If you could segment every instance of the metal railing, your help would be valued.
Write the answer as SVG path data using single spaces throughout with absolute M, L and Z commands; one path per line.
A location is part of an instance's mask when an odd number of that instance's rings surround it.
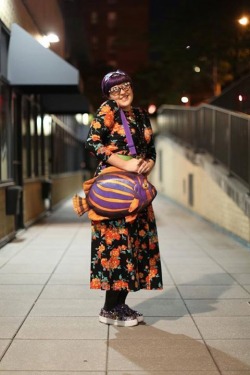
M 206 104 L 195 107 L 187 107 L 166 105 L 162 105 L 158 111 L 157 120 L 158 130 L 160 134 L 172 137 L 191 147 L 197 152 L 208 152 L 214 159 L 214 161 L 223 164 L 228 170 L 228 174 L 239 178 L 249 189 L 250 183 L 250 116 L 245 114 L 230 111 Z

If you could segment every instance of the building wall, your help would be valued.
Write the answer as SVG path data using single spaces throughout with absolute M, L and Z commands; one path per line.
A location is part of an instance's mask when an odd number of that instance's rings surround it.
M 51 196 L 53 206 L 55 205 L 64 199 L 74 195 L 75 194 L 82 190 L 83 180 L 83 176 L 82 172 L 77 172 L 73 174 L 64 174 L 56 176 L 52 176 L 52 198 Z
M 11 29 L 12 23 L 16 23 L 23 28 L 34 37 L 36 38 L 49 32 L 53 32 L 57 33 L 61 41 L 51 45 L 50 49 L 62 57 L 64 57 L 64 44 L 64 25 L 60 9 L 57 0 L 23 0 L 25 1 L 17 0 L 2 0 L 0 4 L 0 18 L 7 28 Z
M 197 214 L 240 238 L 250 244 L 250 221 L 249 217 L 218 184 L 214 178 L 212 168 L 217 168 L 211 164 L 209 168 L 204 168 L 203 162 L 193 162 L 188 159 L 183 148 L 167 138 L 163 137 L 157 139 L 157 149 L 158 159 L 151 178 L 159 192 L 172 199 Z M 189 184 L 190 176 L 192 176 L 193 182 L 193 204 L 190 200 L 190 189 Z M 162 169 L 162 178 L 160 181 L 160 169 Z
M 87 45 L 87 49 L 90 53 L 92 63 L 102 62 L 106 64 L 112 65 L 112 61 L 116 61 L 116 66 L 127 71 L 131 74 L 148 62 L 148 40 L 149 18 L 149 0 L 141 0 L 136 2 L 133 0 L 122 1 L 82 0 L 81 7 L 82 23 L 81 27 L 84 34 L 85 41 Z M 115 12 L 117 16 L 116 21 L 112 27 L 108 21 L 108 16 L 111 12 Z M 113 52 L 109 42 L 113 37 L 114 39 Z M 92 19 L 94 12 L 96 15 L 96 24 Z
M 1 242 L 6 240 L 7 237 L 15 232 L 15 227 L 14 216 L 10 215 L 6 215 L 6 206 L 5 201 L 6 201 L 5 197 L 6 191 L 4 187 L 0 187 L 0 219 L 1 217 L 0 224 L 0 245 L 1 247 Z

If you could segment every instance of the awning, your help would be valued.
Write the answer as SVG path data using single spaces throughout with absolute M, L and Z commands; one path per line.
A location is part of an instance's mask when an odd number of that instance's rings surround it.
M 8 70 L 7 77 L 11 86 L 19 88 L 28 93 L 48 93 L 79 92 L 79 73 L 77 69 L 50 50 L 44 47 L 26 31 L 16 24 L 12 24 L 8 55 Z
M 40 103 L 44 113 L 53 114 L 69 114 L 86 113 L 90 112 L 89 103 L 85 96 L 78 94 L 45 94 L 41 95 L 41 99 Z

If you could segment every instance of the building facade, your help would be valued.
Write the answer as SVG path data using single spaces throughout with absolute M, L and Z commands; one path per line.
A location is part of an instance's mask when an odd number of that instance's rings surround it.
M 78 89 L 80 81 L 78 70 L 66 62 L 64 24 L 62 14 L 57 0 L 44 1 L 36 0 L 5 0 L 1 2 L 0 13 L 0 149 L 0 247 L 15 236 L 19 229 L 27 227 L 46 213 L 53 206 L 75 192 L 81 187 L 82 179 L 81 164 L 84 158 L 82 141 L 83 137 L 83 126 L 78 124 L 74 115 L 79 111 L 85 112 L 88 108 L 86 103 L 81 102 L 77 108 L 76 104 L 80 94 Z M 53 32 L 59 35 L 60 42 L 52 45 L 48 51 L 37 41 L 49 32 Z M 69 105 L 68 95 L 75 95 L 71 108 L 64 109 Z

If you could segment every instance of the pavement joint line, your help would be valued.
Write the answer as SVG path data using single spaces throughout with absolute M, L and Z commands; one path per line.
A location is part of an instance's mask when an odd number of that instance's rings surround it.
M 42 288 L 40 292 L 37 297 L 33 303 L 31 307 L 25 316 L 21 324 L 13 336 L 10 342 L 5 349 L 0 357 L 0 364 L 16 337 L 18 333 L 22 327 L 29 315 L 33 309 L 42 293 L 55 272 L 62 260 L 64 256 L 67 252 L 69 249 L 75 238 L 76 237 L 72 235 L 72 238 L 68 245 L 62 254 L 56 265 L 52 271 L 50 275 L 45 283 Z M 41 233 L 38 233 L 34 238 L 36 238 Z M 33 237 L 32 239 L 29 243 L 29 245 L 31 241 L 32 243 Z M 45 226 L 49 226 L 49 223 L 48 225 Z M 24 248 L 26 247 L 25 245 Z
M 207 350 L 209 355 L 215 366 L 220 375 L 222 375 L 222 373 L 214 357 L 213 356 L 211 351 L 197 324 L 186 303 L 179 289 L 178 285 L 177 285 L 171 272 L 169 269 L 165 260 L 163 260 L 163 262 L 173 282 L 175 287 L 180 295 L 180 297 L 190 317 L 200 336 L 203 343 Z

